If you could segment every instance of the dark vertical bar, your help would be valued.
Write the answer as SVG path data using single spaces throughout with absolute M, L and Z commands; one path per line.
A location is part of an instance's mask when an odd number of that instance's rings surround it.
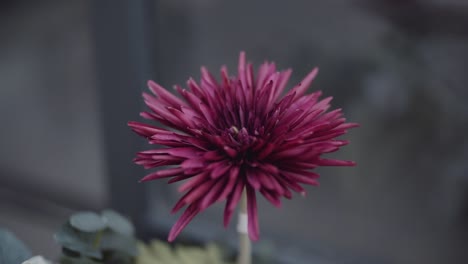
M 155 10 L 155 0 L 97 0 L 92 2 L 94 25 L 95 52 L 101 109 L 101 122 L 103 129 L 103 134 L 110 200 L 111 207 L 128 216 L 141 228 L 144 222 L 143 218 L 147 208 L 147 204 L 144 185 L 137 183 L 144 172 L 131 162 L 136 151 L 141 148 L 142 142 L 131 131 L 127 126 L 127 121 L 139 119 L 138 113 L 143 109 L 141 95 L 141 91 L 145 89 L 147 80 L 152 79 L 154 70 L 152 65 L 153 57 L 152 52 L 154 48 L 151 28 Z

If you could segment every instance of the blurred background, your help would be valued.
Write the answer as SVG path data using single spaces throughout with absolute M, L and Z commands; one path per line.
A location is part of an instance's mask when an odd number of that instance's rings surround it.
M 269 250 L 282 263 L 466 263 L 468 259 L 468 64 L 468 2 L 463 0 L 406 0 L 249 1 L 181 0 L 20 1 L 0 0 L 0 207 L 0 226 L 11 230 L 36 253 L 53 259 L 60 251 L 51 236 L 71 213 L 78 210 L 96 210 L 112 207 L 132 218 L 138 226 L 139 236 L 146 239 L 156 236 L 164 237 L 177 216 L 168 213 L 180 194 L 163 181 L 144 184 L 136 183 L 146 173 L 131 162 L 135 152 L 150 148 L 125 125 L 130 120 L 141 120 L 137 114 L 145 108 L 141 96 L 147 79 L 153 79 L 168 88 L 175 84 L 184 84 L 190 75 L 199 79 L 199 66 L 205 65 L 216 74 L 224 63 L 234 72 L 239 51 L 245 50 L 249 59 L 257 66 L 266 59 L 276 61 L 279 69 L 294 68 L 290 87 L 315 66 L 320 66 L 320 73 L 312 88 L 334 96 L 333 107 L 342 107 L 348 120 L 362 124 L 344 137 L 353 142 L 333 157 L 356 160 L 357 168 L 321 168 L 321 188 L 308 188 L 308 198 L 295 197 L 278 210 L 262 200 L 260 204 L 261 241 L 255 245 L 255 250 Z M 223 228 L 221 207 L 215 206 L 196 218 L 183 233 L 181 240 L 200 241 L 217 240 L 236 246 L 233 224 L 226 233 Z

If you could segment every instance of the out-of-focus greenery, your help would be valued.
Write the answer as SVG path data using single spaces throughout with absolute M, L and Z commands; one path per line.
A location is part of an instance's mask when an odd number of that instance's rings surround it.
M 191 246 L 177 245 L 172 247 L 167 243 L 158 240 L 154 240 L 150 244 L 146 245 L 142 243 L 138 244 L 139 253 L 136 259 L 136 264 L 231 264 L 231 262 L 226 261 L 225 255 L 220 247 L 215 244 L 209 244 L 204 247 Z
M 215 244 L 209 244 L 204 247 L 180 245 L 173 246 L 163 241 L 155 240 L 146 246 L 143 242 L 138 242 L 134 236 L 134 227 L 130 221 L 116 212 L 111 210 L 106 210 L 99 214 L 92 212 L 80 212 L 73 215 L 68 220 L 55 235 L 55 239 L 62 247 L 62 255 L 60 259 L 60 264 L 157 264 L 231 264 L 225 260 L 225 255 L 219 246 Z
M 104 210 L 100 215 L 92 212 L 80 212 L 73 215 L 70 218 L 55 235 L 55 239 L 62 247 L 62 256 L 59 263 L 66 264 L 104 263 L 127 264 L 133 264 L 134 260 L 138 253 L 137 246 L 137 242 L 134 236 L 134 227 L 130 221 L 116 212 L 109 210 Z
M 100 214 L 89 212 L 79 212 L 71 216 L 55 235 L 55 239 L 62 247 L 62 254 L 59 261 L 60 264 L 229 264 L 233 263 L 219 244 L 210 243 L 204 246 L 192 245 L 171 244 L 160 240 L 154 240 L 147 244 L 137 241 L 133 224 L 126 218 L 111 210 L 105 210 Z M 269 258 L 272 252 L 270 247 L 264 247 L 258 246 L 261 254 L 254 256 L 254 263 L 272 263 Z
M 31 253 L 29 249 L 24 245 L 24 243 L 17 239 L 12 233 L 7 230 L 0 228 L 0 263 L 21 263 L 31 257 Z

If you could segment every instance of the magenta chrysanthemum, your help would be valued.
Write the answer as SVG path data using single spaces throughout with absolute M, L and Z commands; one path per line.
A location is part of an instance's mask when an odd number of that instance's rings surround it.
M 242 51 L 239 58 L 238 75 L 234 77 L 229 76 L 226 67 L 221 67 L 221 81 L 217 81 L 205 68 L 201 67 L 201 79 L 198 85 L 192 78 L 187 81 L 188 90 L 175 86 L 180 97 L 175 96 L 159 85 L 151 81 L 147 82 L 153 95 L 143 93 L 144 101 L 151 111 L 141 113 L 142 117 L 167 126 L 166 127 L 150 125 L 137 122 L 129 122 L 129 126 L 138 134 L 148 139 L 150 143 L 165 147 L 139 152 L 134 162 L 147 168 L 164 167 L 144 177 L 142 181 L 170 178 L 169 183 L 187 180 L 179 187 L 179 191 L 186 193 L 175 205 L 172 212 L 176 212 L 186 206 L 185 211 L 170 231 L 168 239 L 171 242 L 196 215 L 214 203 L 226 200 L 223 225 L 227 226 L 245 188 L 247 196 L 248 230 L 251 240 L 257 240 L 259 236 L 256 197 L 257 190 L 276 207 L 281 206 L 280 198 L 284 197 L 288 199 L 292 197 L 291 190 L 305 195 L 305 191 L 300 184 L 318 185 L 317 179 L 319 175 L 310 171 L 319 166 L 353 166 L 354 162 L 320 158 L 322 154 L 336 151 L 349 141 L 334 139 L 358 124 L 345 122 L 340 109 L 327 112 L 330 106 L 331 96 L 320 101 L 321 91 L 304 94 L 318 72 L 316 67 L 301 81 L 281 98 L 292 70 L 277 72 L 274 63 L 265 62 L 259 69 L 255 77 L 252 65 L 245 62 L 245 55 Z

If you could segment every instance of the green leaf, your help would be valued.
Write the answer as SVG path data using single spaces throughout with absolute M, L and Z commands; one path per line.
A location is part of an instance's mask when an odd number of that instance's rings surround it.
M 91 212 L 80 212 L 71 216 L 69 222 L 72 227 L 83 232 L 96 232 L 104 229 L 108 226 L 106 222 L 102 217 L 95 213 Z
M 102 259 L 103 257 L 99 247 L 96 247 L 96 240 L 100 233 L 93 233 L 83 232 L 72 227 L 71 224 L 66 224 L 54 235 L 55 239 L 61 246 L 73 251 L 77 252 L 84 256 L 93 257 L 97 259 Z
M 114 251 L 130 256 L 135 256 L 138 254 L 137 247 L 137 243 L 135 238 L 133 237 L 122 235 L 113 231 L 109 229 L 104 231 L 101 238 L 101 242 L 100 246 L 102 250 L 110 251 Z
M 31 253 L 29 249 L 19 240 L 10 232 L 4 229 L 0 229 L 0 263 L 21 263 L 31 257 Z
M 107 226 L 112 230 L 117 233 L 128 236 L 133 236 L 135 231 L 133 224 L 126 218 L 123 216 L 112 210 L 107 209 L 102 212 L 102 216 L 105 221 L 107 222 Z

